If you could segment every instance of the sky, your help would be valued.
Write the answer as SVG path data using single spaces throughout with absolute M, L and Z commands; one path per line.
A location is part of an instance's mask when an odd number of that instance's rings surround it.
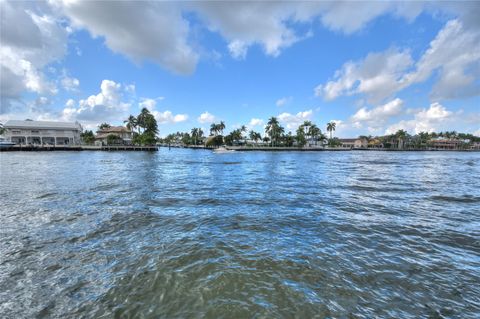
M 161 136 L 199 126 L 206 132 L 212 122 L 224 121 L 229 131 L 244 125 L 263 134 L 265 124 L 271 116 L 276 116 L 287 131 L 294 131 L 305 120 L 313 121 L 325 132 L 327 122 L 336 121 L 336 136 L 381 135 L 404 129 L 413 134 L 423 131 L 455 130 L 480 135 L 480 2 L 423 2 L 353 1 L 317 2 L 189 1 L 173 2 L 143 1 L 88 1 L 58 0 L 27 2 L 0 0 L 1 33 L 0 60 L 0 123 L 15 119 L 78 121 L 87 129 L 95 129 L 100 122 L 121 125 L 130 114 L 137 115 L 144 106 L 156 116 Z

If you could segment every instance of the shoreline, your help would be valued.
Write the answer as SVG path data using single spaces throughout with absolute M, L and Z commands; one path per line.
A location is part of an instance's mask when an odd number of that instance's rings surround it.
M 8 148 L 0 148 L 0 152 L 40 152 L 63 151 L 127 151 L 129 152 L 134 151 L 158 151 L 160 147 L 156 146 L 96 146 L 78 145 L 73 146 L 15 146 Z
M 376 148 L 312 148 L 304 147 L 306 148 L 292 147 L 254 147 L 232 146 L 225 146 L 225 150 L 238 151 L 243 151 L 252 152 L 252 151 L 267 152 L 330 152 L 367 151 L 397 152 L 436 152 L 440 151 L 457 152 L 480 152 L 480 149 L 411 149 L 398 149 Z M 216 148 L 201 146 L 195 146 L 170 146 L 170 148 L 200 149 L 207 150 L 215 150 Z M 169 146 L 161 145 L 160 144 L 159 148 L 169 148 Z
M 8 148 L 0 148 L 0 152 L 40 152 L 63 151 L 125 151 L 129 152 L 134 151 L 149 151 L 153 152 L 158 151 L 162 148 L 177 148 L 200 150 L 208 150 L 213 151 L 217 148 L 201 146 L 167 146 L 163 145 L 151 146 L 94 146 L 80 145 L 78 146 L 15 146 Z M 374 148 L 311 148 L 307 147 L 303 148 L 295 147 L 254 147 L 232 146 L 226 146 L 225 149 L 230 151 L 247 152 L 336 152 L 365 151 L 370 152 L 374 151 L 387 152 L 439 152 L 443 151 L 448 152 L 480 152 L 480 149 L 396 149 Z

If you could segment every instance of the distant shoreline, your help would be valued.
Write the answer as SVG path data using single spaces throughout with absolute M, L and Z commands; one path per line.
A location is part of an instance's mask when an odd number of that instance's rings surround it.
M 326 151 L 324 152 L 332 151 L 330 152 L 355 151 L 373 151 L 396 152 L 436 152 L 440 151 L 457 152 L 480 152 L 480 150 L 470 149 L 405 149 L 371 148 L 312 148 L 306 147 L 302 148 L 296 147 L 254 147 L 226 146 L 225 149 L 228 150 L 239 151 L 243 151 L 276 152 L 319 152 Z M 165 148 L 180 148 L 199 149 L 214 150 L 215 148 L 200 146 L 175 146 L 161 145 L 158 147 Z
M 40 152 L 63 151 L 123 151 L 127 152 L 136 151 L 159 151 L 160 148 L 182 148 L 186 149 L 215 150 L 215 148 L 202 146 L 176 146 L 161 145 L 153 146 L 94 146 L 80 145 L 78 146 L 15 146 L 8 148 L 0 148 L 0 152 Z M 365 151 L 369 152 L 373 151 L 388 152 L 437 152 L 441 151 L 450 152 L 480 152 L 480 150 L 474 149 L 399 149 L 377 148 L 313 148 L 306 147 L 302 148 L 298 147 L 250 147 L 226 146 L 225 150 L 244 152 L 340 152 L 361 151 Z

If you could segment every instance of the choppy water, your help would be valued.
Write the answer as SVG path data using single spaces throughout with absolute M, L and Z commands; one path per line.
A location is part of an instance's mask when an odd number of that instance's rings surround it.
M 162 149 L 157 153 L 127 152 L 0 153 L 0 318 L 303 318 L 480 318 L 480 153 L 433 152 L 427 153 L 377 152 L 253 153 L 212 154 L 208 151 Z

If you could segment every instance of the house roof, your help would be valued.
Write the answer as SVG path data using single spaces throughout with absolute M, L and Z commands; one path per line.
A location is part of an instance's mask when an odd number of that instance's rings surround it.
M 357 138 L 344 138 L 342 139 L 338 139 L 339 141 L 343 143 L 354 142 L 358 140 Z
M 119 126 L 111 126 L 113 127 L 103 129 L 96 131 L 100 134 L 107 133 L 111 133 L 132 132 L 127 127 Z
M 55 129 L 82 130 L 81 125 L 77 122 L 67 122 L 45 121 L 31 121 L 13 120 L 9 120 L 4 124 L 4 128 L 21 128 L 36 129 L 34 128 L 41 129 Z
M 109 135 L 113 135 L 119 138 L 120 139 L 127 140 L 131 140 L 127 138 L 122 138 L 118 135 L 111 133 L 100 133 L 95 136 L 95 139 L 104 139 L 108 138 Z

